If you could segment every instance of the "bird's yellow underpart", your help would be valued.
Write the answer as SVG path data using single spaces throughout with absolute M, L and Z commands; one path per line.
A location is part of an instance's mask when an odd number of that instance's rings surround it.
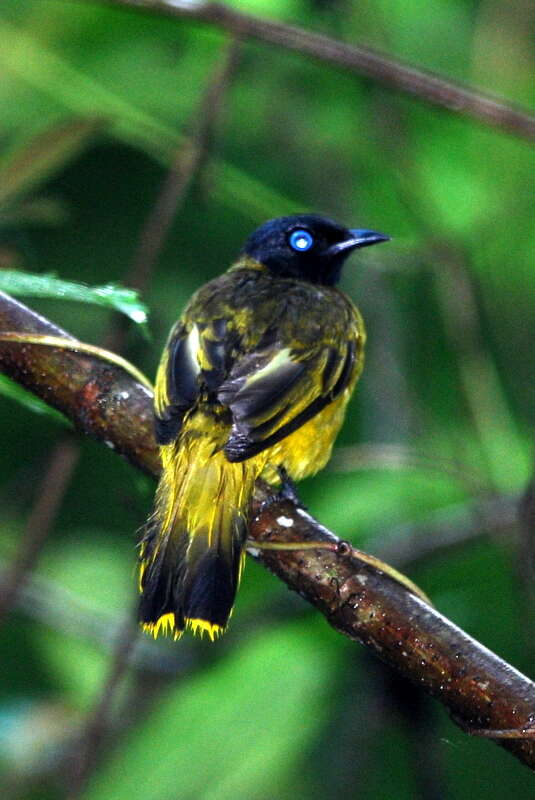
M 155 639 L 161 634 L 164 635 L 171 635 L 176 642 L 181 636 L 183 631 L 176 629 L 175 622 L 175 617 L 174 613 L 168 613 L 163 615 L 154 623 L 150 622 L 146 623 L 142 623 L 142 629 L 149 634 Z

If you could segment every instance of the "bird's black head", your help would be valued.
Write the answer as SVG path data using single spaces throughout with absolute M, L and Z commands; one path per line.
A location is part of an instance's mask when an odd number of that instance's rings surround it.
M 265 223 L 252 234 L 245 244 L 244 253 L 264 265 L 277 276 L 297 278 L 324 285 L 335 285 L 339 279 L 343 263 L 350 253 L 355 249 L 388 240 L 388 236 L 373 231 L 361 229 L 348 229 L 327 218 L 311 214 L 300 214 L 273 219 Z

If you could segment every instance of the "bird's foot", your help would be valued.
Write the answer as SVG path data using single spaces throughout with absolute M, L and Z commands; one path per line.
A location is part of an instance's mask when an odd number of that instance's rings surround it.
M 289 476 L 287 471 L 283 466 L 279 466 L 277 469 L 281 482 L 281 486 L 278 493 L 278 496 L 283 499 L 291 502 L 298 507 L 306 510 L 298 495 L 295 483 Z

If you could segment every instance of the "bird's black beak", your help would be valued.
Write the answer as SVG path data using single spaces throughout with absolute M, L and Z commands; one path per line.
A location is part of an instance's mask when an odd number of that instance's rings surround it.
M 343 241 L 336 244 L 329 248 L 329 255 L 335 255 L 355 249 L 368 246 L 382 242 L 389 241 L 390 237 L 384 234 L 365 229 L 349 229 L 350 237 Z

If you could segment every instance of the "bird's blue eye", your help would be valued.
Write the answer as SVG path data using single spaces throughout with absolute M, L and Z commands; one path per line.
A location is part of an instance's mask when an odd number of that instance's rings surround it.
M 289 243 L 292 248 L 293 249 L 299 252 L 303 252 L 308 250 L 312 247 L 314 240 L 312 236 L 308 231 L 300 229 L 292 232 L 289 238 Z

